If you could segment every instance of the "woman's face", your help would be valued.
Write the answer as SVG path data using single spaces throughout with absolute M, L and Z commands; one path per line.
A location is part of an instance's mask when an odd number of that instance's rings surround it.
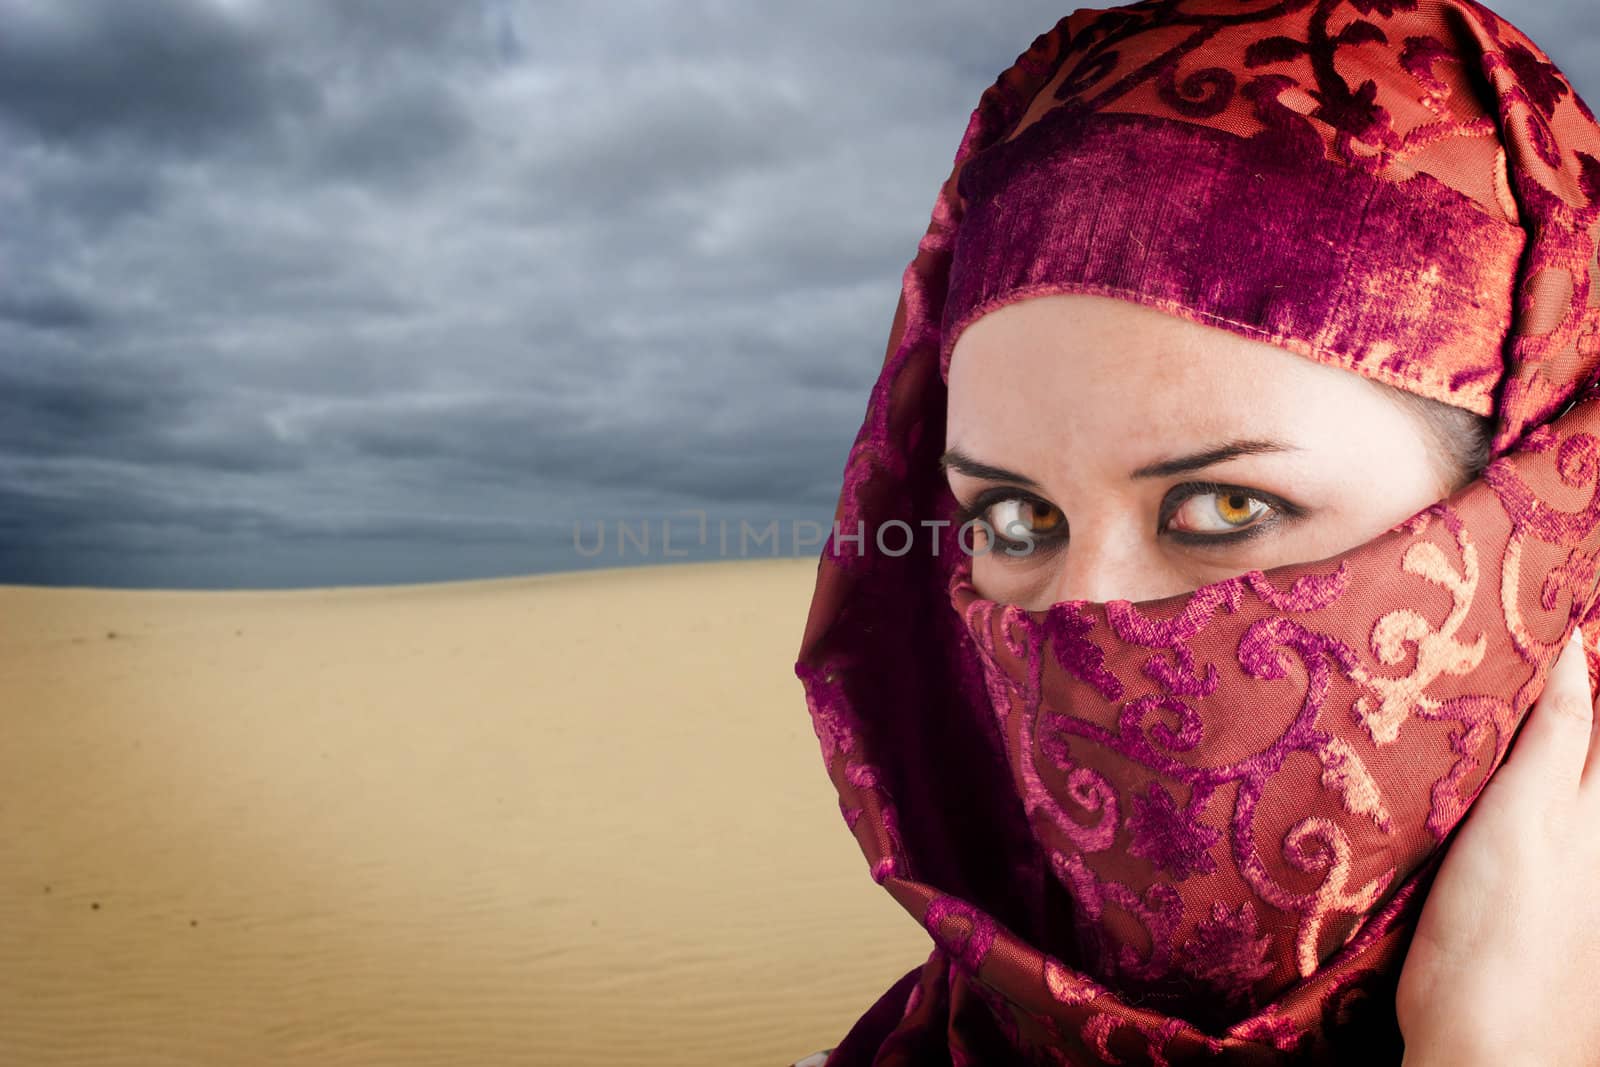
M 973 527 L 973 585 L 985 597 L 1039 611 L 1065 599 L 1150 601 L 1254 570 L 1323 559 L 1370 540 L 1455 489 L 1421 421 L 1369 379 L 1242 336 L 1117 298 L 1070 294 L 1030 298 L 990 312 L 964 331 L 951 356 L 945 466 L 950 486 L 967 517 L 983 518 L 997 533 L 993 542 Z

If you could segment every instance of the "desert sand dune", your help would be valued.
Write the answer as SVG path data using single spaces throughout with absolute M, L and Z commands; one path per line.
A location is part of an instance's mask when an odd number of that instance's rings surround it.
M 289 591 L 191 592 L 0 587 L 0 663 L 6 694 L 0 782 L 0 1064 L 298 1064 L 781 1065 L 834 1043 L 875 998 L 928 954 L 928 937 L 875 885 L 839 814 L 792 668 L 814 578 L 813 559 L 663 566 L 492 581 Z

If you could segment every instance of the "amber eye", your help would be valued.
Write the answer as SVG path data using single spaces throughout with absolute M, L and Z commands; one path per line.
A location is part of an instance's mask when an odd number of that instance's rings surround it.
M 1198 493 L 1186 499 L 1173 514 L 1172 520 L 1176 528 L 1186 532 L 1203 533 L 1222 533 L 1248 526 L 1273 510 L 1271 505 L 1242 491 L 1230 491 Z
M 1024 498 L 1011 498 L 995 502 L 988 510 L 986 518 L 999 537 L 1015 541 L 1025 536 L 1032 538 L 1046 537 L 1057 533 L 1065 523 L 1065 517 L 1058 507 L 1041 502 Z
M 1258 509 L 1252 506 L 1256 501 L 1241 492 L 1224 495 L 1217 495 L 1216 513 L 1226 523 L 1236 526 L 1248 522 L 1258 513 Z

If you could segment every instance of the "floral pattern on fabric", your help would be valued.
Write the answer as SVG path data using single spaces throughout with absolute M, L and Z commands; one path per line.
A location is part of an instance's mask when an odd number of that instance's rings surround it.
M 1476 0 L 1148 0 L 1119 8 L 1077 10 L 1037 40 L 980 100 L 903 285 L 882 369 L 845 467 L 834 536 L 824 551 L 796 668 L 843 815 L 877 882 L 928 929 L 934 951 L 880 999 L 826 1057 L 827 1065 L 1399 1063 L 1393 995 L 1408 939 L 1448 837 L 1505 755 L 1568 633 L 1582 625 L 1592 680 L 1600 675 L 1600 391 L 1600 285 L 1600 126 L 1563 75 L 1535 43 Z M 1092 292 L 1135 300 L 1494 417 L 1493 462 L 1478 480 L 1369 542 L 1331 559 L 1251 573 L 1157 602 L 1062 603 L 1034 613 L 977 596 L 940 466 L 949 349 L 961 328 L 1000 303 L 1044 292 Z M 937 552 L 889 553 L 872 535 L 890 521 L 938 530 Z

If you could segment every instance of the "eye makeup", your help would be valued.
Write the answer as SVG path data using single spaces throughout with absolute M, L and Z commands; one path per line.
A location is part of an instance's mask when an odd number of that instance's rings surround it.
M 1213 482 L 1187 482 L 1173 487 L 1163 500 L 1158 515 L 1156 533 L 1187 547 L 1220 549 L 1260 537 L 1286 524 L 1303 518 L 1309 510 L 1274 494 L 1243 486 Z M 987 488 L 968 503 L 957 502 L 957 522 L 963 525 L 981 520 L 991 532 L 995 546 L 1007 550 L 1012 558 L 1053 551 L 1068 541 L 1068 526 L 1062 510 L 1039 495 L 1010 486 Z M 1171 528 L 1174 518 L 1188 501 L 1210 494 L 1219 499 L 1218 516 L 1226 527 L 1230 520 L 1220 512 L 1224 503 L 1237 511 L 1253 505 L 1254 521 L 1230 530 L 1207 532 Z M 1015 529 L 1018 522 L 1031 531 L 1024 540 L 1006 536 L 1005 531 Z M 1014 505 L 1023 516 L 996 517 L 1004 505 Z M 1042 515 L 1044 528 L 1037 528 Z

